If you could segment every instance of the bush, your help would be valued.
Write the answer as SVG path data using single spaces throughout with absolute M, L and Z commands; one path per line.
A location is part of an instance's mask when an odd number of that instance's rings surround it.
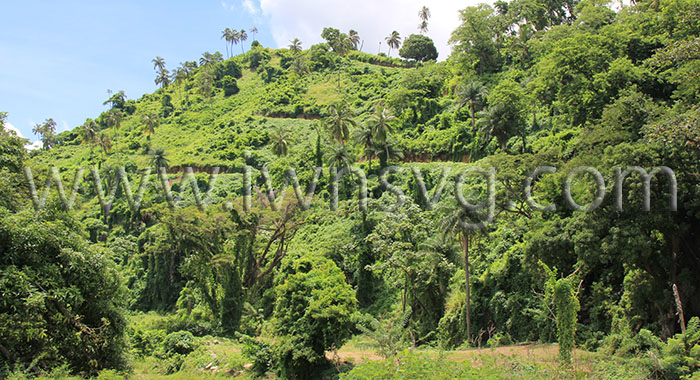
M 192 333 L 185 331 L 179 331 L 167 335 L 163 342 L 163 348 L 166 355 L 171 355 L 175 354 L 186 355 L 194 351 L 198 346 Z
M 238 88 L 236 79 L 231 76 L 227 75 L 222 78 L 221 83 L 222 87 L 224 91 L 224 96 L 228 96 L 236 94 L 239 92 L 239 88 Z
M 263 375 L 273 367 L 273 357 L 270 345 L 264 342 L 243 334 L 237 334 L 239 341 L 242 345 L 242 354 L 253 363 L 253 370 L 259 375 Z
M 278 372 L 282 377 L 299 379 L 312 378 L 314 374 L 329 364 L 325 356 L 325 351 L 342 345 L 350 336 L 353 325 L 351 318 L 356 309 L 357 302 L 353 290 L 345 281 L 345 275 L 330 259 L 316 255 L 309 254 L 296 257 L 288 257 L 281 266 L 275 289 L 276 300 L 273 314 L 275 334 L 279 337 L 273 349 Z

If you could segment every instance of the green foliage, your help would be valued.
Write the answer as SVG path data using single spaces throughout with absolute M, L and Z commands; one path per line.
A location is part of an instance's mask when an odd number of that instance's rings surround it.
M 273 350 L 277 368 L 280 375 L 286 378 L 302 379 L 311 378 L 319 370 L 327 366 L 326 350 L 339 347 L 349 338 L 353 325 L 351 317 L 356 309 L 356 301 L 354 293 L 345 281 L 345 276 L 331 260 L 311 254 L 286 258 L 280 269 L 280 276 L 276 278 L 274 316 L 274 330 L 279 339 L 274 345 Z
M 561 361 L 567 363 L 571 362 L 571 355 L 575 345 L 575 334 L 580 306 L 570 279 L 558 279 L 553 285 L 553 290 L 554 304 L 557 320 L 557 333 L 559 345 L 559 355 Z
M 224 96 L 229 96 L 237 94 L 239 92 L 239 88 L 238 88 L 236 79 L 229 75 L 227 75 L 223 77 L 221 81 L 221 85 L 224 91 Z
M 437 59 L 438 54 L 433 42 L 429 37 L 417 34 L 413 34 L 404 41 L 399 53 L 402 58 L 423 62 Z
M 0 292 L 5 295 L 0 302 L 0 340 L 1 344 L 0 368 L 25 367 L 54 368 L 66 363 L 73 372 L 93 374 L 104 368 L 125 368 L 124 333 L 125 322 L 122 309 L 124 293 L 119 273 L 111 259 L 111 251 L 88 244 L 77 232 L 79 227 L 71 217 L 46 215 L 35 217 L 26 212 L 13 215 L 2 209 L 0 213 L 0 246 L 3 254 L 0 260 Z
M 253 366 L 252 368 L 255 373 L 259 375 L 263 375 L 273 368 L 274 362 L 273 352 L 271 346 L 263 341 L 242 334 L 238 334 L 238 338 L 242 345 L 242 354 L 248 359 L 252 361 Z

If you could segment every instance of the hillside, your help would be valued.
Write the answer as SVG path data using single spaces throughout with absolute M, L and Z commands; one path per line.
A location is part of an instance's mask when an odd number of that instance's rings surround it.
M 7 373 L 40 373 L 65 364 L 69 372 L 87 377 L 115 369 L 127 374 L 135 362 L 140 375 L 187 376 L 206 366 L 213 341 L 225 341 L 226 366 L 235 374 L 295 379 L 340 378 L 423 378 L 428 370 L 437 378 L 507 378 L 503 362 L 528 378 L 688 378 L 700 374 L 700 282 L 695 274 L 700 268 L 699 150 L 700 138 L 700 4 L 690 0 L 641 1 L 617 10 L 600 1 L 543 3 L 515 0 L 465 8 L 460 14 L 462 23 L 452 34 L 453 54 L 438 64 L 427 55 L 408 61 L 358 52 L 351 33 L 327 27 L 321 34 L 327 42 L 302 49 L 297 39 L 286 49 L 269 49 L 254 41 L 249 51 L 225 60 L 221 53 L 207 53 L 170 70 L 160 56 L 153 60 L 159 90 L 135 100 L 118 91 L 105 100 L 105 111 L 72 130 L 53 136 L 48 120 L 43 129 L 44 148 L 26 156 L 19 139 L 3 131 L 0 149 L 0 246 L 5 251 L 0 291 L 12 295 L 0 304 L 0 377 Z M 557 342 L 557 360 L 487 358 L 481 352 L 474 365 L 453 363 L 466 349 Z M 348 342 L 367 342 L 373 362 L 351 364 Z M 37 207 L 54 166 L 63 186 L 48 185 L 46 207 Z M 38 193 L 33 196 L 22 163 L 29 165 Z M 432 40 L 410 36 L 429 52 Z M 79 182 L 72 182 L 80 167 L 87 168 Z

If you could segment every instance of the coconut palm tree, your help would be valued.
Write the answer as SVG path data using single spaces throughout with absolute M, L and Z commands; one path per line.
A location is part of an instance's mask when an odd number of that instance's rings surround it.
M 253 26 L 250 30 L 250 32 L 252 35 L 253 40 L 255 40 L 255 36 L 258 32 L 258 31 L 257 27 Z
M 427 21 L 421 21 L 418 28 L 421 33 L 421 34 L 425 34 L 428 30 L 428 25 Z
M 187 66 L 185 64 L 181 63 L 180 62 L 180 66 L 174 70 L 173 71 L 171 79 L 173 80 L 171 81 L 177 85 L 178 85 L 182 84 L 187 78 L 189 74 L 189 70 Z
M 355 47 L 353 48 L 357 49 L 360 41 L 360 39 L 359 35 L 357 31 L 351 29 L 348 33 L 348 37 L 347 37 L 350 42 Z
M 393 31 L 389 36 L 385 38 L 386 42 L 389 47 L 389 55 L 391 54 L 391 50 L 393 49 L 397 49 L 400 47 L 401 43 L 401 39 L 399 34 L 397 31 Z
M 81 127 L 80 133 L 81 135 L 82 144 L 86 145 L 90 145 L 91 151 L 91 158 L 93 154 L 93 145 L 97 139 L 98 127 L 93 119 L 88 118 L 84 124 Z
M 353 157 L 344 144 L 335 143 L 330 145 L 329 150 L 326 157 L 328 162 L 331 167 L 336 167 L 338 171 L 345 169 L 349 169 L 352 165 L 354 161 Z
M 143 130 L 147 137 L 150 146 L 151 136 L 155 132 L 155 128 L 159 123 L 158 116 L 152 113 L 147 113 L 142 116 L 142 120 L 144 124 L 143 126 Z
M 425 6 L 423 6 L 418 15 L 421 20 L 422 21 L 426 21 L 426 23 L 431 16 L 431 14 L 429 8 Z
M 273 153 L 279 157 L 286 156 L 288 152 L 289 144 L 290 134 L 288 130 L 282 127 L 276 126 L 270 135 L 270 139 L 272 143 L 272 149 Z
M 375 105 L 375 111 L 371 118 L 372 127 L 374 131 L 375 137 L 378 142 L 382 142 L 386 141 L 389 135 L 393 131 L 390 123 L 396 118 L 392 115 L 390 110 L 386 109 L 382 103 Z
M 167 154 L 164 149 L 158 147 L 157 149 L 149 151 L 150 158 L 151 164 L 157 170 L 160 168 L 169 168 L 169 161 L 167 157 Z
M 498 141 L 501 150 L 506 151 L 506 145 L 510 136 L 509 129 L 509 121 L 506 116 L 506 113 L 503 106 L 499 105 L 493 105 L 487 109 L 479 112 L 479 121 L 480 129 L 484 134 L 485 138 L 489 139 L 495 136 Z
M 349 126 L 355 126 L 356 124 L 353 118 L 354 114 L 345 103 L 338 103 L 328 107 L 329 114 L 326 120 L 326 124 L 329 128 L 331 137 L 343 145 L 349 139 L 350 135 Z
M 55 142 L 56 126 L 56 122 L 52 118 L 48 118 L 43 124 L 37 124 L 33 127 L 32 132 L 39 135 L 43 145 L 43 149 L 47 150 L 51 148 Z
M 165 61 L 162 57 L 158 56 L 152 60 L 152 62 L 154 65 L 154 70 L 159 71 L 164 70 L 166 65 Z
M 102 156 L 103 154 L 103 161 L 104 159 L 106 154 L 108 153 L 112 146 L 112 141 L 109 135 L 105 132 L 101 133 L 97 139 L 97 144 L 101 147 L 103 151 Z
M 160 70 L 155 80 L 155 83 L 163 88 L 167 87 L 170 83 L 170 75 L 167 69 L 161 69 Z
M 323 127 L 323 123 L 316 121 L 313 126 L 313 129 L 316 131 L 317 137 L 315 153 L 316 159 L 316 167 L 323 167 L 323 158 L 321 142 L 322 138 L 321 139 L 321 134 Z
M 294 38 L 294 39 L 290 41 L 289 49 L 292 53 L 296 54 L 299 53 L 302 49 L 302 43 L 298 38 Z
M 384 168 L 388 166 L 388 160 L 397 160 L 403 158 L 403 153 L 396 143 L 390 139 L 387 139 L 383 141 L 378 141 L 375 139 L 374 145 L 375 143 L 374 149 L 375 155 L 379 158 L 380 164 L 380 168 Z
M 374 141 L 374 129 L 370 126 L 365 124 L 361 124 L 357 130 L 353 134 L 353 138 L 358 145 L 362 146 L 362 147 L 368 162 L 368 171 L 371 171 L 372 157 L 375 150 Z
M 239 40 L 239 32 L 235 29 L 234 29 L 230 31 L 230 37 L 229 42 L 231 45 L 231 53 L 233 56 L 233 48 L 234 44 L 238 44 Z
M 467 337 L 467 342 L 471 342 L 471 316 L 470 293 L 471 288 L 470 283 L 470 271 L 469 256 L 472 239 L 473 230 L 469 228 L 467 224 L 472 218 L 471 213 L 463 207 L 459 205 L 453 206 L 445 206 L 442 210 L 443 216 L 440 221 L 440 229 L 442 233 L 452 235 L 460 242 L 464 255 L 464 265 L 466 285 L 465 290 L 466 319 Z
M 487 91 L 484 85 L 477 81 L 471 80 L 464 84 L 459 84 L 457 91 L 457 96 L 460 107 L 468 103 L 470 107 L 472 129 L 475 130 L 475 116 L 476 106 L 478 102 L 482 101 L 487 94 Z
M 423 6 L 421 10 L 420 10 L 418 14 L 421 21 L 420 26 L 419 24 L 419 29 L 422 33 L 426 33 L 428 30 L 428 25 L 427 21 L 431 16 L 429 8 L 425 6 Z
M 115 135 L 120 126 L 121 121 L 123 117 L 122 112 L 118 109 L 114 109 L 114 108 L 105 113 L 105 121 L 108 127 L 113 128 Z
M 248 36 L 246 31 L 242 29 L 238 34 L 238 40 L 240 41 L 242 50 L 242 53 L 244 53 L 244 45 L 243 43 L 247 40 Z
M 229 50 L 228 48 L 231 36 L 231 29 L 227 27 L 222 32 L 221 39 L 223 39 L 225 40 L 225 44 L 227 55 L 229 58 L 230 56 Z

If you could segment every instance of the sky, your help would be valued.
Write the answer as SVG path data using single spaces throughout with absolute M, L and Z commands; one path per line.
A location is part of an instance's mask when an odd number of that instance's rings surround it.
M 102 103 L 109 97 L 107 91 L 124 90 L 129 99 L 136 99 L 156 89 L 152 59 L 161 55 L 170 69 L 187 60 L 197 60 L 205 51 L 226 53 L 221 31 L 225 28 L 250 30 L 254 25 L 259 31 L 255 38 L 268 47 L 286 47 L 293 38 L 299 38 L 305 48 L 322 41 L 320 35 L 323 27 L 332 26 L 346 33 L 350 28 L 359 32 L 362 51 L 375 54 L 389 50 L 383 39 L 396 29 L 403 38 L 418 31 L 418 13 L 424 4 L 429 7 L 431 14 L 427 35 L 434 40 L 439 53 L 439 60 L 443 60 L 452 52 L 448 42 L 451 33 L 459 24 L 459 10 L 479 2 L 475 0 L 454 1 L 450 0 L 367 0 L 345 1 L 317 0 L 263 0 L 141 1 L 130 0 L 112 1 L 45 1 L 25 0 L 4 2 L 0 7 L 0 111 L 8 112 L 9 126 L 31 141 L 38 140 L 31 131 L 34 124 L 53 117 L 60 132 L 79 126 L 88 118 L 95 118 L 107 108 Z M 248 50 L 254 37 L 249 33 L 249 38 L 243 47 Z M 240 54 L 242 48 L 238 44 L 233 54 Z

